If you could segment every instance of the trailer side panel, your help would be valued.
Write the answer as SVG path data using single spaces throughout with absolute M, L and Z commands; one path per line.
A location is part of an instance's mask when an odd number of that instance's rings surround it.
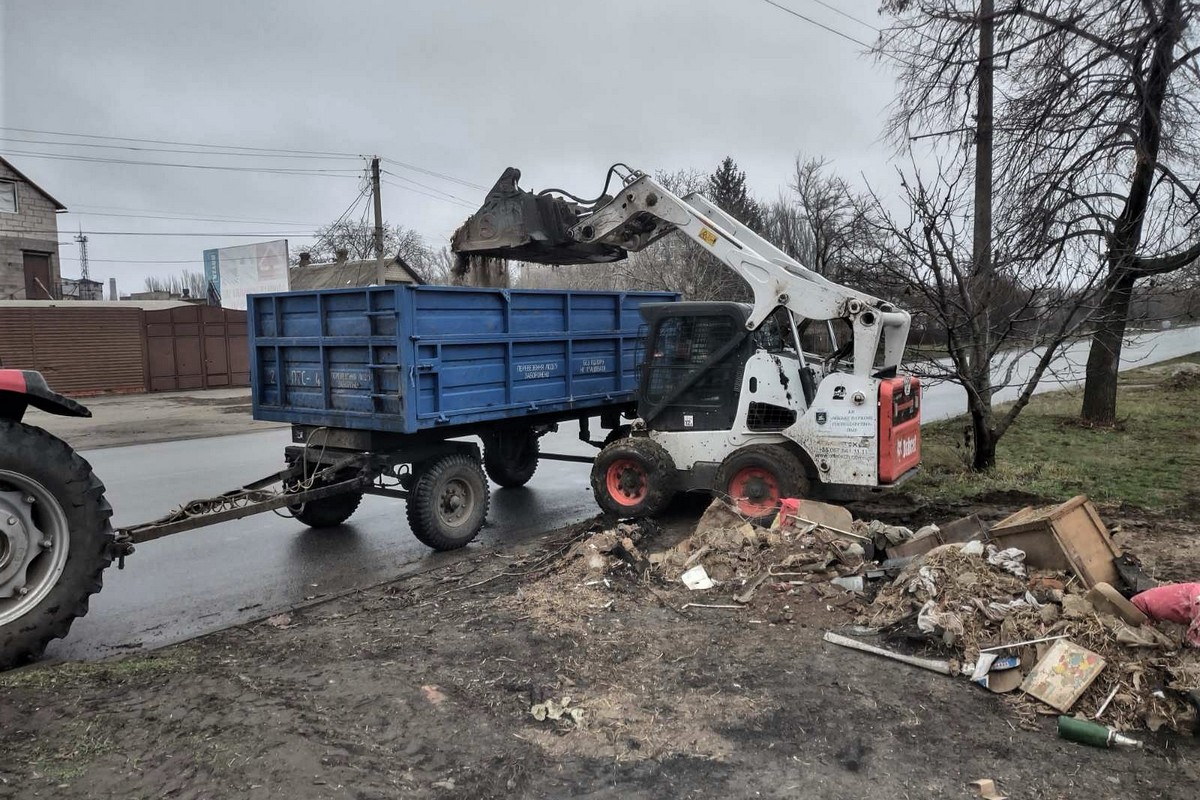
M 642 327 L 640 305 L 679 299 L 671 293 L 475 289 L 452 287 L 396 285 L 379 287 L 256 295 L 248 300 L 254 417 L 261 420 L 407 433 L 559 413 L 566 415 L 634 402 Z

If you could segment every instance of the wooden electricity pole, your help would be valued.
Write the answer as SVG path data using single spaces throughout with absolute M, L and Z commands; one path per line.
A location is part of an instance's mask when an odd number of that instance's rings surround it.
M 981 0 L 979 24 L 978 98 L 977 105 L 976 154 L 974 226 L 974 256 L 977 275 L 990 275 L 992 267 L 991 237 L 992 219 L 993 159 L 993 102 L 994 0 Z
M 371 159 L 371 176 L 374 212 L 374 250 L 376 261 L 376 284 L 381 286 L 385 284 L 386 270 L 384 255 L 384 237 L 380 188 L 380 158 L 376 156 Z
M 974 189 L 972 294 L 977 305 L 973 324 L 976 329 L 975 346 L 970 354 L 970 368 L 979 379 L 973 382 L 978 387 L 987 387 L 986 394 L 991 395 L 991 368 L 989 352 L 991 319 L 990 296 L 994 286 L 992 240 L 993 168 L 993 114 L 994 0 L 980 0 L 978 65 L 977 70 L 978 91 L 976 118 L 975 185 Z M 994 433 L 989 426 L 977 417 L 974 425 L 976 469 L 989 468 L 994 460 Z

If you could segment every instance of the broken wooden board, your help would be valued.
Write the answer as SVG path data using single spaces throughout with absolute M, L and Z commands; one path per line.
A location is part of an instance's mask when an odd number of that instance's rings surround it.
M 853 516 L 849 510 L 841 506 L 800 498 L 787 498 L 781 502 L 780 519 L 780 524 L 787 524 L 789 517 L 818 525 L 837 532 L 850 531 L 853 523 Z
M 1034 569 L 1072 570 L 1089 589 L 1099 582 L 1114 584 L 1120 580 L 1114 561 L 1122 553 L 1112 540 L 1096 509 L 1086 496 L 1080 495 L 1054 508 L 1039 510 L 1031 508 L 1022 509 L 992 527 L 989 536 L 998 548 L 1016 547 L 1026 553 L 1025 563 Z
M 1025 678 L 1020 688 L 1024 692 L 1063 713 L 1067 713 L 1105 667 L 1106 661 L 1100 655 L 1065 640 L 1057 640 Z

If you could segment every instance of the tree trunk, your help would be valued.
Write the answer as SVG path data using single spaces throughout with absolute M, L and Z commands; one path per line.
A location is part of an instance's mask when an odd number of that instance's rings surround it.
M 1122 272 L 1112 279 L 1106 287 L 1096 319 L 1096 328 L 1092 338 L 1086 370 L 1086 376 L 1081 417 L 1084 422 L 1095 425 L 1112 425 L 1116 422 L 1118 377 L 1121 349 L 1131 305 L 1135 274 Z
M 971 413 L 972 419 L 973 453 L 972 470 L 982 472 L 992 469 L 996 463 L 996 447 L 998 439 L 995 435 L 987 417 L 973 409 Z

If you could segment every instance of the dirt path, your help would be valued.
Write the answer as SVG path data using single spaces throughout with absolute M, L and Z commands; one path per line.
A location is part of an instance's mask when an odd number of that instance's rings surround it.
M 432 572 L 141 657 L 101 664 L 27 668 L 0 679 L 0 797 L 541 797 L 650 798 L 677 797 L 974 797 L 968 781 L 990 777 L 1011 798 L 1194 798 L 1200 790 L 1200 749 L 1192 738 L 1152 738 L 1146 752 L 1096 750 L 1058 740 L 1051 717 L 1021 721 L 1005 702 L 969 683 L 823 644 L 822 631 L 852 622 L 854 597 L 819 585 L 765 593 L 747 610 L 681 608 L 698 595 L 626 568 L 589 573 L 586 558 L 564 559 L 588 528 L 580 525 L 521 549 L 488 552 Z M 1196 531 L 1137 514 L 1112 520 L 1150 544 L 1159 531 L 1188 539 Z M 537 720 L 530 710 L 548 700 L 567 707 L 561 719 Z M 649 537 L 667 541 L 688 524 L 686 520 Z

